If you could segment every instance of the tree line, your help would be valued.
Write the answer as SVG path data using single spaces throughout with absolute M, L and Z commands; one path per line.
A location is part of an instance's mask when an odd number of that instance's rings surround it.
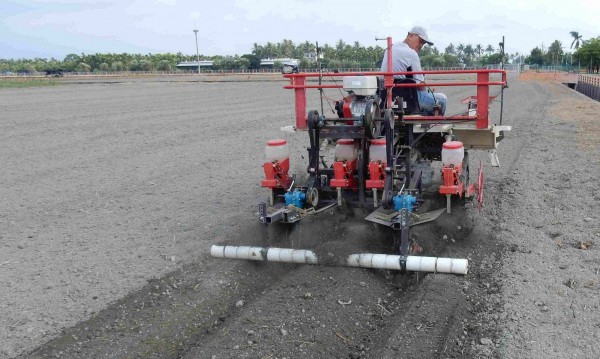
M 545 66 L 574 66 L 587 68 L 589 72 L 594 72 L 598 73 L 600 62 L 600 37 L 592 38 L 584 40 L 579 32 L 571 30 L 570 34 L 573 39 L 569 48 L 572 52 L 567 52 L 563 51 L 563 44 L 557 40 L 551 43 L 547 49 L 542 45 L 531 50 L 530 55 L 525 58 L 525 63 L 534 65 Z
M 426 68 L 469 66 L 483 66 L 505 62 L 515 62 L 536 65 L 546 65 L 577 64 L 585 67 L 589 65 L 596 66 L 600 65 L 600 37 L 586 40 L 577 32 L 570 32 L 574 39 L 571 45 L 575 52 L 564 52 L 562 44 L 556 39 L 546 50 L 543 46 L 534 48 L 529 55 L 514 53 L 502 55 L 493 45 L 471 44 L 450 44 L 442 52 L 434 46 L 425 46 L 420 53 L 422 66 Z M 184 62 L 193 62 L 197 60 L 196 55 L 186 55 L 179 52 L 175 54 L 170 53 L 156 54 L 103 53 L 89 54 L 69 54 L 63 60 L 39 58 L 29 59 L 0 59 L 0 72 L 29 73 L 39 72 L 59 68 L 66 72 L 148 71 L 171 71 L 177 69 L 177 64 Z M 245 69 L 259 69 L 261 59 L 272 58 L 292 58 L 300 60 L 299 67 L 305 69 L 316 68 L 315 56 L 317 51 L 317 44 L 306 42 L 295 44 L 292 40 L 285 39 L 278 43 L 267 42 L 263 45 L 254 42 L 251 53 L 240 56 L 201 56 L 201 60 L 213 60 L 212 69 L 218 70 Z M 326 68 L 338 68 L 371 69 L 380 67 L 384 48 L 378 45 L 365 47 L 358 42 L 350 44 L 340 39 L 335 45 L 324 44 L 318 48 L 322 56 L 321 65 Z

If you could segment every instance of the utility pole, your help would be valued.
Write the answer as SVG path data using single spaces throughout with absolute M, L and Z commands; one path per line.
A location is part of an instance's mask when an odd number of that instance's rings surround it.
M 505 51 L 504 53 L 505 45 L 505 39 L 503 35 L 502 38 L 502 42 L 499 43 L 500 50 L 501 56 L 501 69 L 504 70 L 504 61 Z M 504 85 L 501 89 L 500 111 L 500 115 L 499 124 L 502 125 L 503 104 L 503 101 Z
M 197 35 L 198 31 L 199 30 L 195 29 L 193 31 L 195 34 L 196 46 L 197 60 L 197 64 L 198 74 L 200 74 L 200 64 L 199 55 L 198 44 Z

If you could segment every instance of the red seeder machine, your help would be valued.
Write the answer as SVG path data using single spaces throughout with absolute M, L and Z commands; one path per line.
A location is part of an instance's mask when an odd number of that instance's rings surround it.
M 359 267 L 466 274 L 468 269 L 467 259 L 425 257 L 411 254 L 409 231 L 411 226 L 434 220 L 445 211 L 450 213 L 452 198 L 466 198 L 481 207 L 483 200 L 483 166 L 479 165 L 476 181 L 471 182 L 468 150 L 488 150 L 493 166 L 499 166 L 496 154 L 497 143 L 511 126 L 494 125 L 489 118 L 489 104 L 496 96 L 490 96 L 490 86 L 500 87 L 500 94 L 507 84 L 505 70 L 473 70 L 405 72 L 327 73 L 332 83 L 325 83 L 323 73 L 300 73 L 283 75 L 291 81 L 285 89 L 293 89 L 295 96 L 296 130 L 306 130 L 309 138 L 307 180 L 303 183 L 297 183 L 296 176 L 290 174 L 290 156 L 287 142 L 282 139 L 268 141 L 266 148 L 266 160 L 263 165 L 265 177 L 260 184 L 268 191 L 268 200 L 259 203 L 259 220 L 265 224 L 298 222 L 307 215 L 313 215 L 337 205 L 346 205 L 374 209 L 365 219 L 391 228 L 398 232 L 399 246 L 397 254 L 379 254 L 365 253 L 349 255 L 344 265 Z M 417 99 L 418 87 L 475 86 L 476 94 L 462 101 L 466 108 L 466 112 L 453 116 L 442 116 L 434 106 L 434 115 L 423 115 Z M 301 249 L 214 245 L 210 250 L 214 257 L 297 263 L 320 263 L 316 252 Z M 315 110 L 306 113 L 306 89 L 342 89 L 346 95 L 334 104 L 337 117 L 329 118 Z M 420 211 L 424 202 L 423 189 L 432 184 L 432 161 L 441 161 L 441 184 L 438 188 L 439 196 L 446 196 L 446 207 L 425 213 Z M 418 83 L 409 77 L 414 74 L 439 75 L 446 74 L 477 77 L 475 81 L 455 81 Z M 327 164 L 321 152 L 325 144 L 335 145 L 333 163 Z M 392 68 L 392 58 L 388 55 L 388 68 Z M 392 45 L 391 38 L 387 38 L 389 50 Z M 491 81 L 493 74 L 501 80 Z M 405 75 L 401 80 L 393 76 Z

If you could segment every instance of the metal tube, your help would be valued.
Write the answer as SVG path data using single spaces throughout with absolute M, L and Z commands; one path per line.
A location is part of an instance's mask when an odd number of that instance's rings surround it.
M 296 125 L 296 129 L 306 129 L 307 127 L 306 101 L 307 100 L 306 93 L 306 77 L 295 77 L 290 80 L 293 85 L 288 88 L 294 88 L 295 96 L 295 103 Z
M 327 73 L 327 77 L 359 76 L 365 76 L 369 75 L 374 76 L 395 75 L 426 74 L 462 74 L 491 73 L 502 73 L 506 70 L 492 69 L 477 69 L 475 70 L 443 70 L 415 71 L 410 72 L 406 71 L 402 72 L 402 71 L 395 72 L 391 71 L 386 72 L 378 71 L 351 72 Z M 303 77 L 319 77 L 318 73 L 303 73 L 301 74 L 287 74 L 283 75 L 284 78 Z
M 469 82 L 434 82 L 428 83 L 433 86 L 446 87 L 473 86 L 485 85 L 486 86 L 502 86 L 507 83 L 503 81 L 471 81 Z M 335 85 L 331 84 L 329 85 L 288 85 L 282 87 L 285 89 L 342 89 L 344 85 Z M 390 87 L 423 87 L 426 85 L 420 84 L 397 84 Z
M 384 84 L 387 90 L 387 94 L 386 103 L 387 108 L 392 108 L 392 97 L 393 97 L 391 89 L 389 86 L 392 85 L 394 81 L 393 76 L 388 75 L 384 75 Z M 391 37 L 387 37 L 387 72 L 393 72 L 393 67 L 392 52 L 393 42 Z
M 402 270 L 402 260 L 406 260 L 406 271 L 412 271 L 439 273 L 445 273 L 466 275 L 468 272 L 468 260 L 464 259 L 412 256 L 406 256 L 382 254 L 364 253 L 349 255 L 342 265 L 352 267 L 397 270 Z M 247 246 L 229 246 L 213 245 L 211 248 L 211 256 L 218 258 L 269 261 L 302 264 L 319 264 L 318 256 L 313 251 L 296 249 L 284 248 L 251 247 Z
M 199 74 L 201 73 L 200 68 L 199 52 L 197 36 L 198 31 L 199 30 L 195 29 L 193 31 L 195 34 L 196 45 L 197 61 L 197 69 Z

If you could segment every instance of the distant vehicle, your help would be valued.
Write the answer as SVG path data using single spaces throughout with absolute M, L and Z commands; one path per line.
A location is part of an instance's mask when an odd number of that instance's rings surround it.
M 10 71 L 5 70 L 7 71 L 2 71 L 2 73 L 0 73 L 4 76 L 9 76 L 14 74 Z
M 63 70 L 61 69 L 46 69 L 45 72 L 46 76 L 62 77 L 63 75 Z
M 287 64 L 283 66 L 282 73 L 284 74 L 299 73 L 299 70 L 297 66 L 295 65 Z

